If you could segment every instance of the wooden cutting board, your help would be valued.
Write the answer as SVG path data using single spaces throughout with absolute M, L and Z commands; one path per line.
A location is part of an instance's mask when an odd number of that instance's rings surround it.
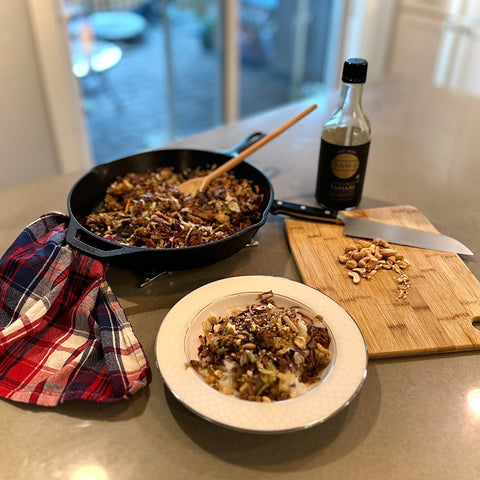
M 457 254 L 394 245 L 396 249 L 411 262 L 406 271 L 411 285 L 406 301 L 397 301 L 397 284 L 392 271 L 382 270 L 368 281 L 363 279 L 356 286 L 348 276 L 346 267 L 337 261 L 347 244 L 352 243 L 352 238 L 343 236 L 343 226 L 323 223 L 286 219 L 285 224 L 287 237 L 303 281 L 334 299 L 346 309 L 357 322 L 366 340 L 370 358 L 396 357 L 480 349 L 480 332 L 473 324 L 480 325 L 480 283 Z M 409 206 L 401 206 L 352 211 L 350 215 L 437 232 L 435 228 L 416 208 Z

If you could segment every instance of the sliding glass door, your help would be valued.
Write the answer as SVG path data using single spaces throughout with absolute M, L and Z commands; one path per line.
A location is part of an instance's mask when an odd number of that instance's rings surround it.
M 63 0 L 72 56 L 72 71 L 81 89 L 83 111 L 95 163 L 103 163 L 148 149 L 160 147 L 172 141 L 319 92 L 328 81 L 337 38 L 332 36 L 331 26 L 342 12 L 332 0 Z

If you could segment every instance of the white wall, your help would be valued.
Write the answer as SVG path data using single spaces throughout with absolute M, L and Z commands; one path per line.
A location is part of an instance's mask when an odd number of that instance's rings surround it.
M 392 36 L 398 0 L 347 0 L 346 18 L 344 28 L 345 34 L 342 58 L 361 57 L 368 59 L 368 83 L 383 78 L 388 66 L 388 58 L 391 48 Z
M 0 156 L 0 191 L 11 187 L 56 174 L 58 171 L 56 155 L 47 109 L 44 101 L 41 77 L 37 65 L 33 41 L 26 4 L 24 0 L 0 1 Z
M 71 70 L 68 36 L 61 0 L 0 0 L 0 191 L 61 173 L 79 172 L 92 166 L 92 158 L 82 110 L 80 88 Z

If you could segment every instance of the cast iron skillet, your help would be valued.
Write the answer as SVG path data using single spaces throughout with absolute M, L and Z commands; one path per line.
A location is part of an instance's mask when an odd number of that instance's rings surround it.
M 273 201 L 273 188 L 269 180 L 259 169 L 245 161 L 233 169 L 236 176 L 252 180 L 264 196 L 260 207 L 261 219 L 256 223 L 224 239 L 196 246 L 157 249 L 128 246 L 107 240 L 90 232 L 84 225 L 84 220 L 103 200 L 107 187 L 118 177 L 130 172 L 142 172 L 172 165 L 176 171 L 182 171 L 199 166 L 204 167 L 223 164 L 241 151 L 262 138 L 264 134 L 256 131 L 238 145 L 225 152 L 213 152 L 187 149 L 155 150 L 134 155 L 94 167 L 75 184 L 68 197 L 68 209 L 70 216 L 66 242 L 79 251 L 106 262 L 127 268 L 139 269 L 178 270 L 194 268 L 210 264 L 231 256 L 248 244 L 261 226 L 265 223 Z

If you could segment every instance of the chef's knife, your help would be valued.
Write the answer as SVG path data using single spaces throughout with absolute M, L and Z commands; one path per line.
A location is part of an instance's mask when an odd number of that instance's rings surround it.
M 270 212 L 274 214 L 283 214 L 303 219 L 341 224 L 345 224 L 344 231 L 345 235 L 369 239 L 380 238 L 392 243 L 440 251 L 450 252 L 467 255 L 474 255 L 465 245 L 451 237 L 442 234 L 415 229 L 346 215 L 341 211 L 320 208 L 274 200 L 271 207 Z

